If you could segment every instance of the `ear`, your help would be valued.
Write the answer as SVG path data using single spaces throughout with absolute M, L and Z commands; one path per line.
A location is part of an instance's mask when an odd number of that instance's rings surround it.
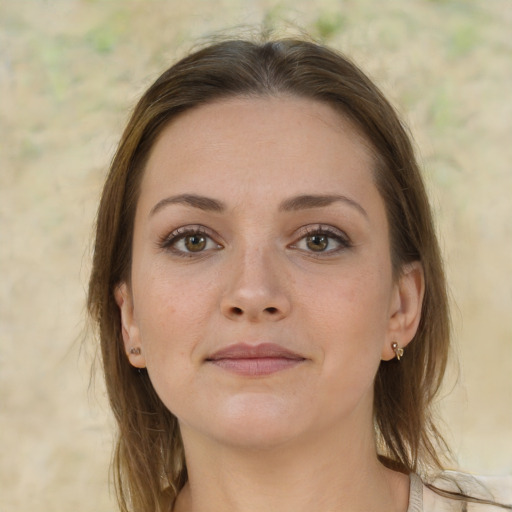
M 421 317 L 423 299 L 425 286 L 423 268 L 420 262 L 416 261 L 405 265 L 399 278 L 395 286 L 391 303 L 390 316 L 387 335 L 383 349 L 382 356 L 382 360 L 390 360 L 396 357 L 392 347 L 392 343 L 396 342 L 399 348 L 404 348 L 413 338 L 416 334 Z
M 139 329 L 135 318 L 132 294 L 128 285 L 124 282 L 117 286 L 114 292 L 114 296 L 117 304 L 120 310 L 122 333 L 125 352 L 131 365 L 138 368 L 145 368 L 146 364 L 143 352 Z

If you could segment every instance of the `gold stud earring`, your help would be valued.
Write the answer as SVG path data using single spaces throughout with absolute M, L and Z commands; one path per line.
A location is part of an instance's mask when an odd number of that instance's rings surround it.
M 141 348 L 139 347 L 134 347 L 130 349 L 129 353 L 132 355 L 140 355 L 141 353 Z
M 392 342 L 391 346 L 396 356 L 397 360 L 401 361 L 400 360 L 404 353 L 404 351 L 403 349 L 399 347 L 397 342 Z

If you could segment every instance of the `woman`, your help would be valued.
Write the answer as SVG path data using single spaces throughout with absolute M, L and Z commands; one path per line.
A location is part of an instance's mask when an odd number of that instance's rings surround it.
M 95 252 L 89 294 L 89 311 L 98 324 L 108 395 L 120 430 L 113 464 L 121 510 L 193 512 L 210 511 L 407 511 L 460 510 L 468 502 L 492 502 L 465 497 L 463 490 L 424 487 L 418 475 L 426 479 L 443 468 L 448 450 L 434 423 L 430 407 L 443 378 L 449 345 L 449 318 L 444 275 L 428 202 L 409 138 L 392 107 L 373 84 L 359 69 L 339 54 L 313 43 L 291 39 L 265 42 L 229 41 L 211 45 L 185 58 L 165 72 L 142 97 L 127 125 L 106 182 L 98 215 Z

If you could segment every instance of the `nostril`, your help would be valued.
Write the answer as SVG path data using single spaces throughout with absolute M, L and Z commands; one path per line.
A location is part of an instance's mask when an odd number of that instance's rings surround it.
M 268 307 L 264 309 L 266 310 L 265 311 L 273 315 L 274 313 L 275 315 L 278 311 L 277 308 L 273 307 Z
M 233 307 L 232 310 L 233 314 L 237 316 L 239 316 L 243 314 L 243 310 L 241 308 L 237 307 Z

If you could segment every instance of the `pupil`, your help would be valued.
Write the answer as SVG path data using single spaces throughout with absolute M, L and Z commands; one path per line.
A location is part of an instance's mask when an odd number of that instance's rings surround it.
M 314 251 L 322 251 L 326 249 L 328 245 L 328 237 L 325 235 L 313 235 L 307 237 L 307 247 Z
M 205 248 L 206 244 L 206 238 L 201 235 L 191 235 L 186 237 L 185 244 L 188 250 L 192 252 L 196 252 L 201 251 Z

